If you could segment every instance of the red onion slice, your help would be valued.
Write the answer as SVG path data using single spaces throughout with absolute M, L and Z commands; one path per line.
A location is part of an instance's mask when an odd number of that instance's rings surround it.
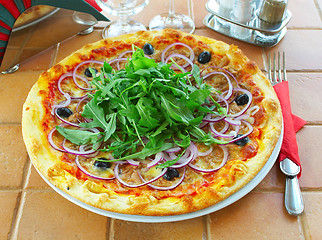
M 206 169 L 196 166 L 195 164 L 189 163 L 188 166 L 195 170 L 199 172 L 208 173 L 210 173 L 218 170 L 223 167 L 226 163 L 228 159 L 228 150 L 225 146 L 219 145 L 218 145 L 222 150 L 224 154 L 221 162 L 220 165 L 214 168 L 210 169 Z
M 207 74 L 203 77 L 203 81 L 204 80 L 210 76 L 213 75 L 221 75 L 225 77 L 227 81 L 228 85 L 228 91 L 225 97 L 224 95 L 223 97 L 226 101 L 227 100 L 230 98 L 233 92 L 233 86 L 229 77 L 226 73 L 222 72 L 212 72 Z
M 69 93 L 65 93 L 62 88 L 61 84 L 63 80 L 64 80 L 68 77 L 73 77 L 73 73 L 68 72 L 68 73 L 63 74 L 59 79 L 57 85 L 59 92 L 63 95 L 67 94 Z M 75 82 L 73 78 L 73 81 L 77 87 L 83 90 L 92 90 L 88 88 L 85 88 L 81 86 L 76 82 Z M 76 76 L 82 79 L 82 80 L 86 82 L 87 86 L 88 85 L 88 81 L 84 78 L 78 75 Z M 71 95 L 71 99 L 79 99 L 87 95 L 85 94 L 84 96 L 78 97 L 72 97 Z
M 165 63 L 169 63 L 167 62 L 171 59 L 169 58 L 173 58 L 176 57 L 184 59 L 187 63 L 181 66 L 183 69 L 188 67 L 190 65 L 192 67 L 193 67 L 193 63 L 190 59 L 185 56 L 181 54 L 179 54 L 175 53 L 170 55 L 166 58 Z M 175 69 L 180 69 L 177 66 L 173 65 L 174 70 Z
M 244 115 L 239 116 L 234 119 L 239 120 L 244 120 L 249 118 L 251 116 L 247 114 L 242 114 Z
M 181 168 L 187 165 L 192 161 L 198 156 L 198 148 L 191 142 L 190 146 L 186 149 L 186 151 L 182 157 L 173 165 L 172 164 L 171 168 Z
M 91 60 L 87 60 L 87 61 L 82 62 L 76 66 L 73 72 L 73 76 L 74 74 L 75 76 L 76 72 L 80 66 L 90 63 L 93 63 L 103 65 L 104 63 L 104 61 Z
M 140 162 L 138 161 L 132 160 L 134 159 L 129 159 L 125 161 L 129 162 L 127 163 L 134 166 L 139 166 Z
M 241 120 L 229 118 L 230 117 L 225 117 L 224 120 L 225 121 L 230 124 L 233 125 L 237 126 L 241 125 Z
M 49 143 L 53 149 L 54 148 L 56 150 L 57 150 L 61 152 L 67 152 L 64 149 L 60 148 L 54 143 L 53 138 L 53 134 L 56 130 L 56 127 L 54 127 L 48 134 L 47 138 Z M 65 124 L 59 124 L 61 125 L 57 125 L 60 126 L 65 126 Z
M 248 90 L 239 88 L 235 88 L 234 91 L 237 91 L 242 92 L 246 94 L 247 94 L 247 95 L 249 99 L 248 103 L 245 105 L 243 109 L 236 113 L 232 114 L 228 114 L 228 116 L 232 118 L 240 116 L 245 113 L 250 106 L 252 102 L 252 95 Z
M 91 145 L 81 145 L 79 148 L 80 151 L 84 152 L 88 150 L 89 148 L 93 148 L 92 147 Z M 99 153 L 99 151 L 97 151 L 93 153 L 88 155 L 84 155 L 82 156 L 88 158 L 92 158 L 96 157 Z
M 171 160 L 176 159 L 178 156 L 174 153 L 170 153 L 168 154 Z
M 201 70 L 200 74 L 202 74 L 206 69 L 210 69 L 210 68 L 219 70 L 223 71 L 228 74 L 231 78 L 233 78 L 236 84 L 236 87 L 239 88 L 239 84 L 235 76 L 229 71 L 223 68 L 215 66 L 209 66 Z
M 93 90 L 95 89 L 89 87 L 89 85 L 90 85 L 88 80 L 86 78 L 79 75 L 75 73 L 73 73 L 73 79 L 74 83 L 79 89 L 88 91 Z M 77 80 L 77 78 L 82 80 L 87 86 L 88 87 L 84 87 L 79 84 Z M 83 97 L 85 96 L 80 96 Z
M 248 126 L 248 131 L 244 134 L 239 137 L 233 139 L 228 142 L 231 143 L 232 143 L 237 141 L 243 138 L 248 136 L 248 135 L 252 133 L 253 130 L 253 126 L 248 122 L 244 120 L 240 120 L 245 124 L 246 124 L 247 128 Z
M 68 153 L 75 155 L 82 155 L 80 156 L 89 155 L 94 153 L 98 150 L 96 150 L 92 148 L 90 150 L 82 151 L 82 149 L 76 150 L 70 148 L 66 146 L 66 139 L 64 139 L 62 146 L 64 150 Z
M 90 173 L 83 167 L 81 165 L 79 161 L 79 156 L 76 156 L 75 161 L 76 164 L 79 169 L 86 175 L 92 178 L 100 180 L 111 180 L 115 179 L 115 176 L 114 176 L 110 178 L 100 177 Z
M 83 96 L 85 97 L 80 98 L 76 106 L 76 112 L 80 114 L 81 113 L 80 108 L 80 106 L 83 102 L 87 102 L 85 101 L 89 102 L 89 98 L 88 95 Z
M 203 122 L 207 122 L 209 123 L 213 122 L 212 123 L 221 121 L 222 120 L 226 117 L 224 116 L 217 116 L 214 118 L 212 118 L 213 114 L 208 114 L 204 119 L 203 117 Z
M 154 189 L 159 190 L 165 191 L 167 190 L 171 190 L 175 188 L 180 185 L 183 181 L 185 177 L 186 172 L 186 168 L 184 166 L 182 175 L 181 177 L 176 183 L 172 185 L 167 187 L 157 186 L 150 183 L 148 184 L 147 185 Z M 140 174 L 141 179 L 144 181 L 144 178 L 143 180 Z
M 121 58 L 123 58 L 123 56 L 129 53 L 133 53 L 133 51 L 132 50 L 129 50 L 125 51 L 118 55 L 120 56 L 116 57 L 120 59 Z
M 67 77 L 72 77 L 72 73 L 68 72 L 64 74 L 59 78 L 59 79 L 57 84 L 59 92 L 63 95 L 66 94 L 62 89 L 61 84 L 62 81 Z
M 182 149 L 179 147 L 174 147 L 172 148 L 171 148 L 167 150 L 164 151 L 167 153 L 175 153 L 180 151 Z
M 116 63 L 117 70 L 120 70 L 120 67 L 119 62 L 127 62 L 127 58 L 116 58 L 111 60 L 108 62 L 111 66 L 111 64 Z
M 164 168 L 159 175 L 152 179 L 148 181 L 144 181 L 144 182 L 140 184 L 136 184 L 132 185 L 127 183 L 122 179 L 121 178 L 119 172 L 119 163 L 116 163 L 114 170 L 114 174 L 117 180 L 123 185 L 127 187 L 134 188 L 143 186 L 153 182 L 161 177 L 166 173 L 167 169 L 168 168 Z
M 169 155 L 168 153 L 164 152 L 163 154 L 163 158 L 165 161 L 169 161 L 173 160 Z
M 67 99 L 63 101 L 58 104 L 52 106 L 52 110 L 51 114 L 54 115 L 55 109 L 58 108 L 66 107 L 70 105 L 71 103 L 71 96 L 67 93 L 66 92 L 63 96 Z
M 250 116 L 252 116 L 257 113 L 260 109 L 260 107 L 258 106 L 254 106 L 248 109 L 248 111 Z
M 222 96 L 221 95 L 217 95 L 217 98 L 221 99 L 219 100 L 221 101 L 216 101 L 220 104 L 224 103 L 225 104 L 226 112 L 227 114 L 229 110 L 229 104 L 227 100 Z
M 190 52 L 190 61 L 193 61 L 195 57 L 195 55 L 193 49 L 188 45 L 183 43 L 177 42 L 172 44 L 171 44 L 164 49 L 161 54 L 161 62 L 165 63 L 166 62 L 165 59 L 166 59 L 165 56 L 168 50 L 173 47 L 178 45 L 186 47 Z
M 104 63 L 105 62 L 94 60 L 88 60 L 81 63 L 76 66 L 72 73 L 73 79 L 74 82 L 77 87 L 83 90 L 94 90 L 91 88 L 89 88 L 89 84 L 88 80 L 84 77 L 83 77 L 76 73 L 79 67 L 86 64 L 91 63 L 93 63 L 103 65 Z M 85 82 L 88 87 L 83 87 L 77 82 L 77 78 L 78 78 Z
M 149 163 L 147 165 L 148 168 L 150 168 L 156 165 L 162 160 L 164 155 L 163 152 L 158 152 L 160 153 L 155 154 L 155 156 L 154 160 L 153 160 Z
M 213 150 L 212 144 L 211 146 L 210 144 L 210 148 L 207 150 L 203 152 L 198 149 L 198 156 L 206 156 L 210 154 Z
M 217 131 L 214 126 L 214 123 L 210 123 L 210 125 L 209 123 L 211 131 L 215 136 L 225 138 L 232 138 L 236 135 L 231 133 L 227 134 L 225 132 L 226 132 L 228 128 L 226 129 L 224 126 L 225 130 L 224 132 L 223 130 L 223 128 L 221 131 Z M 229 126 L 228 123 L 227 125 Z
M 61 120 L 63 122 L 68 125 L 76 127 L 79 127 L 79 123 L 71 122 L 65 119 L 60 116 L 59 115 L 57 112 L 59 108 L 56 108 L 55 111 L 55 116 Z

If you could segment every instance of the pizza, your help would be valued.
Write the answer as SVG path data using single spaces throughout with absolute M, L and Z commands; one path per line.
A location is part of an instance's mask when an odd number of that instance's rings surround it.
M 25 25 L 33 22 L 51 13 L 58 8 L 50 6 L 44 5 L 36 5 L 25 10 L 17 19 L 14 25 L 14 29 L 15 28 L 21 27 Z
M 159 31 L 143 31 L 102 40 L 86 45 L 40 75 L 39 79 L 32 88 L 23 106 L 22 128 L 24 141 L 32 163 L 42 176 L 55 186 L 71 196 L 89 205 L 108 211 L 127 214 L 154 216 L 163 216 L 189 213 L 209 207 L 225 199 L 246 185 L 265 165 L 277 143 L 281 133 L 282 119 L 279 101 L 268 80 L 255 63 L 248 59 L 237 46 L 201 36 L 170 29 Z

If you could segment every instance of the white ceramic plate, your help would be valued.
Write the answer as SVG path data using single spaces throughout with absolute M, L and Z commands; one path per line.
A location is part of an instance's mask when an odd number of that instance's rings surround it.
M 40 17 L 41 18 L 36 19 L 31 22 L 27 23 L 17 27 L 13 27 L 12 32 L 20 31 L 21 30 L 27 28 L 36 24 L 42 21 L 43 21 L 53 15 L 61 9 L 57 8 L 45 15 Z
M 89 205 L 74 198 L 56 187 L 51 183 L 39 172 L 38 172 L 48 185 L 50 185 L 54 190 L 65 198 L 77 205 L 92 212 L 105 216 L 117 219 L 129 221 L 140 222 L 169 222 L 185 220 L 194 218 L 202 216 L 219 210 L 235 202 L 244 196 L 251 191 L 261 182 L 271 169 L 275 162 L 277 158 L 282 144 L 282 137 L 282 133 L 274 149 L 272 154 L 265 165 L 255 177 L 246 185 L 235 193 L 230 196 L 224 200 L 210 207 L 194 212 L 185 214 L 169 216 L 149 216 L 135 215 L 116 213 L 100 209 Z

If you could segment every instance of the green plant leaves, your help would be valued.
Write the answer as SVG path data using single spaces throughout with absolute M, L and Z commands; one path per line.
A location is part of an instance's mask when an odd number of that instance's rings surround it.
M 79 124 L 83 129 L 72 129 L 57 127 L 58 132 L 76 145 L 93 144 L 104 140 L 102 151 L 111 151 L 116 161 L 133 158 L 143 159 L 149 156 L 177 145 L 184 148 L 188 147 L 191 141 L 202 142 L 206 144 L 222 143 L 206 133 L 198 127 L 207 114 L 214 111 L 224 113 L 226 111 L 210 97 L 214 89 L 202 82 L 198 66 L 193 66 L 192 73 L 176 73 L 170 68 L 171 64 L 157 63 L 152 59 L 145 57 L 142 49 L 133 46 L 134 53 L 124 69 L 115 71 L 106 61 L 101 69 L 101 74 L 90 81 L 95 89 L 94 93 L 89 93 L 90 100 L 83 109 L 82 116 L 90 121 Z M 100 129 L 100 133 L 96 133 L 86 130 L 93 128 Z M 164 166 L 169 166 L 174 163 L 168 163 Z
M 102 134 L 89 131 L 80 130 L 74 129 L 65 128 L 61 126 L 56 126 L 56 130 L 62 135 L 65 137 L 71 142 L 77 145 L 83 145 L 88 143 L 92 143 L 92 144 L 96 143 L 99 139 L 98 137 Z

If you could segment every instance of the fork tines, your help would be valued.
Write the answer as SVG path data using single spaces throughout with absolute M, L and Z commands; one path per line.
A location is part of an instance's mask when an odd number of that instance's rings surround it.
M 287 81 L 286 71 L 285 58 L 285 53 L 283 50 L 283 65 L 281 68 L 281 61 L 280 52 L 278 52 L 277 57 L 277 64 L 276 61 L 276 54 L 274 51 L 273 58 L 273 62 L 271 59 L 271 55 L 269 52 L 268 61 L 268 77 L 271 82 L 273 85 L 280 82 L 285 81 Z M 271 64 L 272 66 L 273 64 L 273 70 L 272 68 Z M 276 67 L 276 63 L 277 65 L 277 70 Z

